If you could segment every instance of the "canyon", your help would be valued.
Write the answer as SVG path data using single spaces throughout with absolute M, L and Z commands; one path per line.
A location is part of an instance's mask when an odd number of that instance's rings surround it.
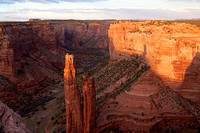
M 108 24 L 92 23 L 87 24 L 82 22 L 74 21 L 68 21 L 63 23 L 55 22 L 44 22 L 42 21 L 34 23 L 28 22 L 27 23 L 1 24 L 0 27 L 0 73 L 4 85 L 0 86 L 1 93 L 0 96 L 0 100 L 10 106 L 15 110 L 19 110 L 26 103 L 31 101 L 31 100 L 43 95 L 43 88 L 52 85 L 59 83 L 62 79 L 62 75 L 64 67 L 64 56 L 66 52 L 72 53 L 76 55 L 77 67 L 83 71 L 85 68 L 89 68 L 106 57 L 103 55 L 107 54 L 108 44 L 109 46 L 109 40 L 107 36 Z M 18 98 L 14 97 L 19 94 Z M 9 96 L 5 95 L 9 92 Z
M 197 132 L 199 127 L 200 113 L 199 109 L 200 83 L 199 71 L 200 66 L 199 62 L 200 58 L 199 54 L 200 50 L 200 28 L 190 24 L 166 21 L 149 21 L 141 22 L 119 21 L 110 25 L 109 34 L 110 41 L 109 50 L 111 61 L 101 65 L 88 74 L 98 80 L 96 85 L 97 91 L 97 96 L 98 130 L 102 132 L 121 131 L 126 132 L 130 132 L 134 131 L 139 132 L 145 132 L 180 131 L 188 131 Z
M 145 21 L 141 22 L 123 21 L 40 21 L 38 22 L 28 22 L 22 23 L 0 24 L 0 100 L 22 116 L 22 120 L 30 131 L 39 133 L 46 132 L 93 132 L 169 132 L 175 131 L 182 132 L 198 132 L 200 119 L 200 101 L 199 97 L 200 93 L 200 28 L 194 25 L 170 21 Z
M 144 22 L 121 22 L 114 24 L 110 26 L 109 34 L 110 42 L 110 53 L 111 59 L 119 58 L 125 54 L 126 55 L 137 54 L 143 56 L 148 62 L 151 67 L 151 69 L 157 73 L 165 83 L 168 86 L 182 94 L 184 97 L 188 98 L 194 102 L 200 103 L 199 99 L 200 93 L 200 68 L 199 70 L 200 64 L 200 28 L 190 24 L 174 22 L 166 21 L 146 21 Z

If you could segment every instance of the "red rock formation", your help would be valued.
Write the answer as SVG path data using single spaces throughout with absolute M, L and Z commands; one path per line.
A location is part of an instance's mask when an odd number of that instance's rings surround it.
M 64 23 L 52 24 L 48 22 L 41 22 L 35 23 L 26 23 L 8 24 L 4 24 L 0 25 L 0 75 L 5 77 L 14 82 L 21 82 L 24 78 L 27 81 L 29 81 L 36 78 L 38 75 L 37 71 L 27 75 L 26 67 L 34 66 L 27 62 L 27 57 L 35 60 L 46 67 L 52 70 L 56 70 L 55 65 L 60 64 L 58 70 L 63 70 L 64 66 L 64 63 L 56 58 L 57 55 L 59 57 L 63 54 L 59 54 L 62 52 L 66 53 L 67 50 L 73 50 L 89 48 L 95 48 L 108 49 L 109 41 L 107 34 L 108 26 L 102 24 L 100 25 L 92 25 L 72 23 L 68 24 L 69 23 Z M 55 56 L 48 58 L 49 54 L 55 54 Z
M 30 18 L 32 19 L 29 19 L 29 21 L 40 21 L 42 20 L 37 18 L 37 19 Z
M 66 112 L 66 132 L 69 133 L 81 133 L 83 132 L 82 117 L 82 112 L 80 96 L 80 91 L 79 91 L 75 75 L 76 71 L 74 67 L 73 55 L 68 55 L 68 53 L 65 57 L 65 61 L 64 78 L 64 88 L 65 94 Z
M 61 72 L 64 68 L 64 56 L 66 52 L 70 52 L 76 55 L 76 59 L 84 62 L 90 60 L 91 60 L 92 56 L 88 55 L 79 54 L 78 51 L 81 50 L 86 49 L 94 52 L 94 48 L 108 49 L 109 40 L 107 36 L 108 32 L 108 26 L 103 24 L 97 25 L 92 24 L 90 25 L 86 24 L 82 24 L 74 22 L 70 23 L 53 23 L 40 21 L 36 23 L 18 23 L 0 24 L 0 75 L 6 78 L 15 84 L 17 87 L 16 91 L 18 91 L 20 95 L 27 96 L 20 103 L 15 101 L 23 106 L 25 102 L 26 103 L 30 102 L 30 96 L 37 98 L 43 91 L 45 86 L 51 85 L 56 83 L 62 81 L 62 76 Z M 0 96 L 0 100 L 5 101 L 11 101 L 10 98 L 4 99 L 3 100 Z M 4 102 L 10 107 L 9 102 Z M 0 89 L 7 91 L 6 87 L 5 89 Z M 19 109 L 18 105 L 15 109 Z M 12 108 L 15 104 L 12 104 Z M 10 92 L 4 92 L 7 93 L 12 93 Z
M 66 132 L 69 133 L 82 133 L 80 132 L 89 133 L 95 133 L 96 131 L 96 92 L 95 88 L 94 79 L 87 79 L 84 75 L 83 78 L 82 94 L 83 96 L 83 105 L 81 108 L 80 92 L 77 84 L 75 72 L 76 74 L 76 71 L 74 65 L 74 59 L 73 55 L 70 55 L 66 54 L 65 59 L 64 79 L 65 100 L 66 106 Z
M 22 122 L 21 117 L 17 114 L 11 109 L 9 108 L 0 101 L 0 119 L 1 117 L 0 122 L 0 132 L 3 133 L 30 133 L 30 132 L 25 126 Z
M 179 81 L 183 81 L 184 79 L 185 72 L 197 52 L 200 51 L 200 28 L 193 25 L 182 23 L 172 23 L 164 21 L 149 21 L 145 22 L 124 22 L 110 25 L 109 35 L 111 42 L 111 58 L 115 58 L 114 56 L 117 52 L 121 53 L 130 54 L 139 54 L 145 56 L 151 65 L 153 70 L 157 72 L 160 76 L 168 78 L 172 80 Z M 113 50 L 112 45 L 114 48 Z
M 82 89 L 83 101 L 83 125 L 84 133 L 95 133 L 96 131 L 96 92 L 95 87 L 94 78 L 90 79 L 87 79 L 86 76 L 83 76 L 83 85 Z
M 187 84 L 192 84 L 186 88 L 184 88 L 187 93 L 183 92 L 185 97 L 189 98 L 193 101 L 199 103 L 200 101 L 199 96 L 200 92 L 199 87 L 200 89 L 200 80 L 198 74 L 198 67 L 190 67 L 191 69 L 195 68 L 197 70 L 189 70 L 191 71 L 195 71 L 197 72 L 187 72 L 189 66 L 194 63 L 192 59 L 200 60 L 198 52 L 200 52 L 200 28 L 190 24 L 172 22 L 164 21 L 148 21 L 144 22 L 119 22 L 111 25 L 109 30 L 110 46 L 110 55 L 111 59 L 114 59 L 124 57 L 119 55 L 125 55 L 138 54 L 144 57 L 148 61 L 151 66 L 151 69 L 157 73 L 167 85 L 174 89 L 180 88 L 180 86 L 186 79 L 189 73 L 191 78 L 192 76 L 194 80 L 187 81 Z M 199 66 L 199 62 L 195 60 L 195 66 Z M 198 97 L 192 97 L 186 94 L 196 95 Z

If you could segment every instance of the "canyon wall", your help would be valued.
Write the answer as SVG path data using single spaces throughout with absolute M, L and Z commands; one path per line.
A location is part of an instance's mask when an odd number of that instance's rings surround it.
M 44 87 L 55 84 L 62 81 L 63 78 L 62 75 L 64 67 L 64 62 L 65 54 L 68 52 L 75 54 L 76 56 L 79 67 L 85 67 L 82 62 L 97 60 L 98 56 L 91 56 L 91 52 L 96 52 L 95 49 L 107 50 L 109 45 L 108 32 L 108 24 L 84 23 L 73 21 L 75 22 L 57 22 L 59 23 L 51 22 L 45 22 L 41 21 L 32 23 L 31 22 L 23 23 L 16 23 L 0 24 L 0 75 L 3 79 L 8 80 L 14 83 L 15 93 L 11 94 L 11 96 L 16 94 L 19 95 L 20 100 L 14 104 L 10 104 L 12 100 L 4 95 L 12 92 L 8 92 L 6 86 L 0 86 L 1 91 L 3 96 L 0 99 L 6 104 L 13 109 L 18 109 L 26 103 L 27 103 L 31 100 L 36 98 L 43 93 Z M 85 52 L 88 50 L 90 52 Z
M 188 97 L 194 101 L 200 103 L 199 98 L 189 96 L 194 94 L 199 96 L 200 80 L 200 58 L 199 54 L 200 50 L 200 28 L 190 24 L 172 22 L 164 21 L 156 21 L 134 22 L 129 22 L 118 22 L 111 24 L 109 32 L 110 44 L 109 49 L 111 59 L 115 59 L 127 56 L 127 55 L 138 54 L 142 56 L 147 60 L 150 65 L 152 70 L 156 72 L 165 82 L 169 86 L 174 89 L 178 89 L 182 94 L 186 95 L 186 90 L 190 89 L 190 92 L 187 91 Z M 181 89 L 185 89 L 185 92 L 181 91 Z
M 125 132 L 162 132 L 167 131 L 171 132 L 181 130 L 194 132 L 198 130 L 199 124 L 200 91 L 200 28 L 193 25 L 188 24 L 164 21 L 129 22 L 116 22 L 110 26 L 109 35 L 110 41 L 109 50 L 111 60 L 102 64 L 90 71 L 89 75 L 99 80 L 96 81 L 97 95 L 97 119 L 98 131 L 103 132 L 114 132 L 118 131 Z M 187 126 L 189 124 L 192 126 Z
M 57 27 L 55 28 L 58 29 L 63 32 L 60 37 L 63 38 L 64 36 L 64 41 L 65 42 L 61 43 L 61 46 L 68 49 L 72 49 L 74 50 L 78 49 L 93 48 L 108 49 L 109 45 L 108 32 L 108 26 L 103 24 L 97 24 L 93 23 L 89 24 L 79 23 L 81 24 L 63 24 L 57 25 L 53 24 Z M 61 40 L 63 40 L 62 38 Z
M 36 60 L 41 60 L 40 63 L 45 62 L 44 65 L 49 68 L 63 70 L 64 66 L 63 62 L 60 62 L 50 59 L 45 59 L 44 50 L 48 50 L 53 53 L 57 56 L 65 57 L 62 55 L 62 51 L 71 50 L 83 49 L 88 48 L 95 48 L 108 49 L 108 41 L 107 32 L 108 26 L 101 24 L 103 25 L 88 24 L 88 25 L 80 23 L 76 24 L 66 24 L 60 23 L 62 24 L 43 22 L 39 22 L 37 23 L 30 23 L 8 24 L 4 24 L 0 25 L 1 30 L 0 31 L 0 75 L 4 76 L 14 82 L 16 82 L 22 77 L 25 72 L 25 68 L 28 64 L 26 60 L 27 57 L 33 58 Z M 26 80 L 31 80 L 32 77 L 35 78 L 35 74 L 30 76 L 26 75 Z M 58 67 L 55 68 L 56 64 Z M 47 60 L 50 62 L 48 64 Z M 61 68 L 58 66 L 63 66 Z
M 168 78 L 171 80 L 180 81 L 184 81 L 185 72 L 187 68 L 200 50 L 200 28 L 193 25 L 183 23 L 179 23 L 163 21 L 149 21 L 145 22 L 121 22 L 114 24 L 110 25 L 109 35 L 111 43 L 110 46 L 110 53 L 111 59 L 116 57 L 118 53 L 123 53 L 131 55 L 132 54 L 137 54 L 141 55 L 148 60 L 149 64 L 151 64 L 152 69 L 157 72 L 160 76 Z

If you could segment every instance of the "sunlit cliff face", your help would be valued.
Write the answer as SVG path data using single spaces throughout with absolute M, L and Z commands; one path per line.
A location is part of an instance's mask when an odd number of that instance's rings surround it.
M 200 28 L 193 25 L 182 23 L 171 22 L 165 21 L 148 21 L 144 22 L 121 22 L 110 25 L 109 36 L 111 42 L 110 47 L 110 55 L 112 60 L 121 54 L 137 54 L 141 55 L 146 58 L 150 65 L 152 69 L 159 74 L 162 78 L 167 79 L 178 82 L 183 82 L 186 70 L 190 65 L 194 58 L 200 50 Z

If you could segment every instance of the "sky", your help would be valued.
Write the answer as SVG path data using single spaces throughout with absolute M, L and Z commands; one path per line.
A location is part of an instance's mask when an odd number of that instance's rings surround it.
M 110 19 L 127 20 L 133 20 L 137 19 L 144 20 L 150 19 L 155 20 L 163 20 L 186 19 L 200 19 L 200 0 L 0 0 L 0 21 L 26 21 L 31 18 L 52 19 L 67 19 L 90 20 Z

